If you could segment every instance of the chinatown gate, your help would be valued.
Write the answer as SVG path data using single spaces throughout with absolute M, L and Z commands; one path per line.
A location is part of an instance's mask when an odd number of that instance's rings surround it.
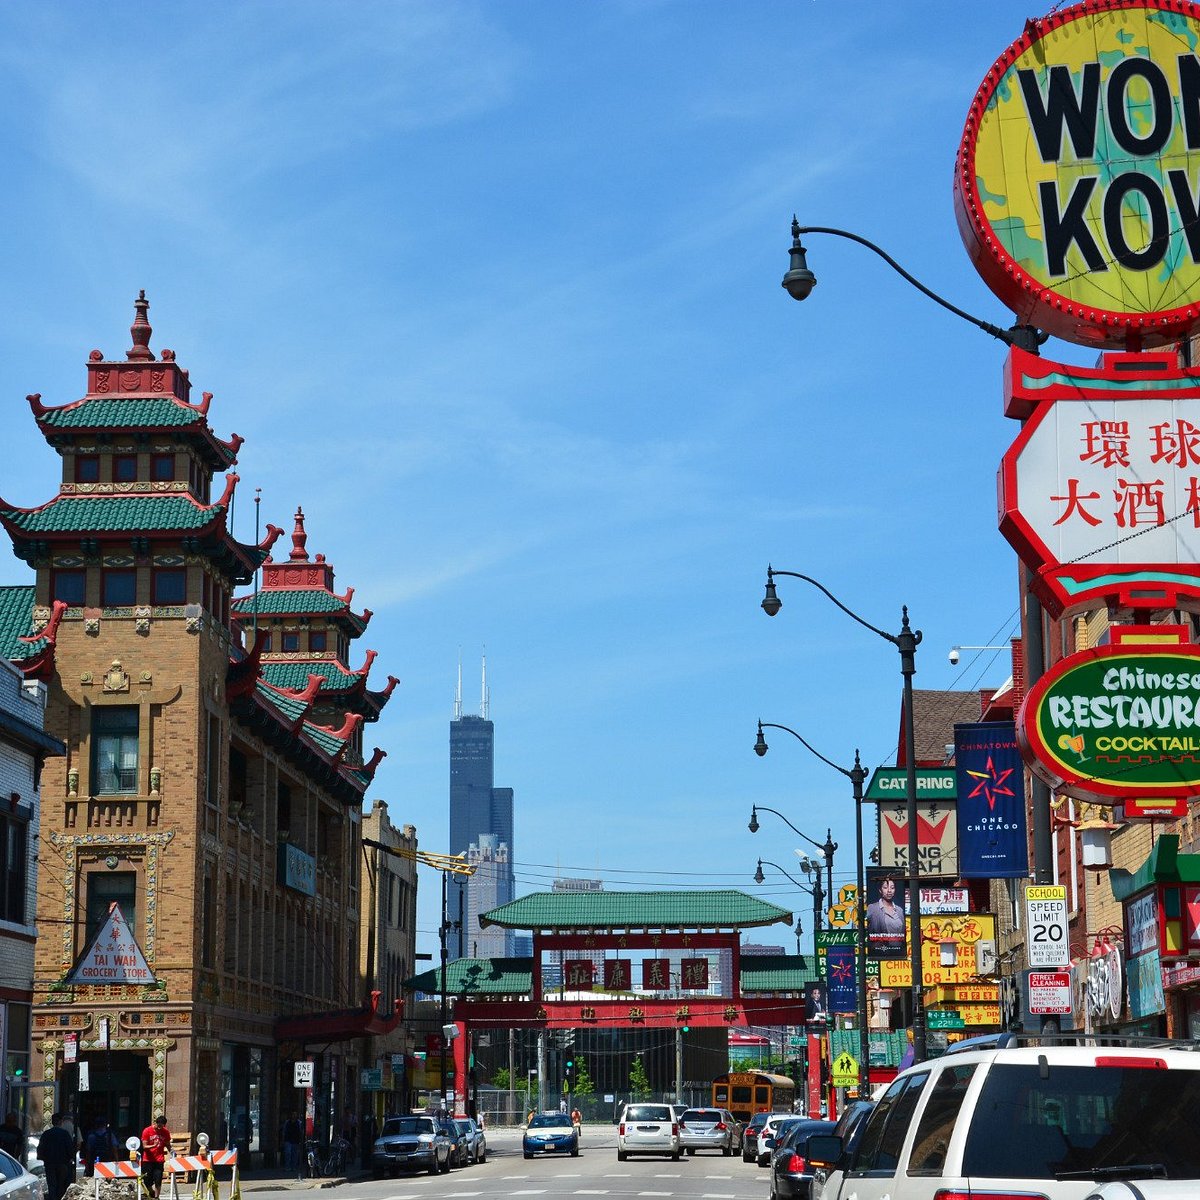
M 452 1041 L 456 1112 L 467 1112 L 471 1030 L 514 1028 L 538 1031 L 598 1028 L 667 1029 L 805 1025 L 804 987 L 816 978 L 804 972 L 800 955 L 750 956 L 744 969 L 740 951 L 741 929 L 792 922 L 792 913 L 735 890 L 653 892 L 551 892 L 526 896 L 481 915 L 479 924 L 531 932 L 533 958 L 462 959 L 446 964 L 444 989 L 441 968 L 425 972 L 408 986 L 454 999 L 453 1022 L 459 1033 Z M 561 963 L 562 985 L 548 996 L 543 980 L 545 962 Z

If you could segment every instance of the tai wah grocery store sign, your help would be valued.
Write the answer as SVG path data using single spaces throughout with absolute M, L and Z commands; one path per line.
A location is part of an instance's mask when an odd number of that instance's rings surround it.
M 1079 798 L 1109 803 L 1128 797 L 1184 798 L 1200 790 L 1200 647 L 1188 644 L 1118 643 L 1078 652 L 1050 669 L 1028 692 L 1018 718 L 1018 737 L 1029 765 L 1051 785 Z M 1155 631 L 1170 636 L 1175 627 L 1155 627 Z

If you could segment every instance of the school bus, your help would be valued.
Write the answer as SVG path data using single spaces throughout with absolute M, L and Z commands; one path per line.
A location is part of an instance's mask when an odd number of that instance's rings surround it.
M 755 1112 L 792 1112 L 795 1096 L 795 1086 L 793 1080 L 785 1076 L 762 1072 L 730 1072 L 717 1077 L 712 1083 L 712 1106 L 729 1110 L 739 1121 L 748 1122 Z

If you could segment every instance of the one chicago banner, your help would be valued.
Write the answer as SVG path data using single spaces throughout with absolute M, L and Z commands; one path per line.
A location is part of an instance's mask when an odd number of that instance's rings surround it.
M 1028 863 L 1023 763 L 1018 749 L 1013 722 L 955 724 L 955 757 L 958 791 L 959 871 L 963 878 L 1014 878 L 1027 876 Z

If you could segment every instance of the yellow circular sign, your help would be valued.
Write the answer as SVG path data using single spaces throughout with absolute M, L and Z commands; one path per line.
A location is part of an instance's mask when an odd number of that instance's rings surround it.
M 1177 340 L 1200 323 L 1200 7 L 1186 0 L 1087 0 L 1068 9 L 1033 21 L 990 70 L 971 107 L 956 165 L 955 200 L 960 229 L 978 271 L 1018 319 L 1076 343 L 1139 348 Z

